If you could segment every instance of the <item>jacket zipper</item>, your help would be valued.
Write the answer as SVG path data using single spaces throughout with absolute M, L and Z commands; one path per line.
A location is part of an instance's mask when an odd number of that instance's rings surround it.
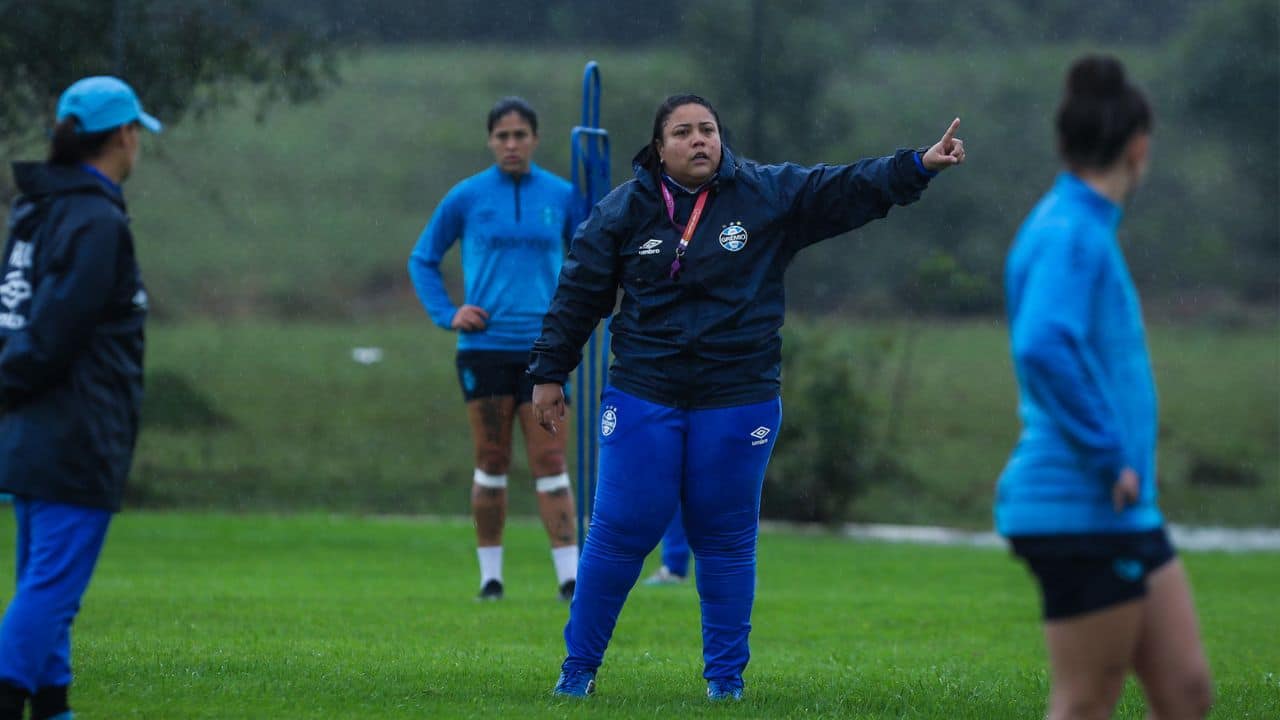
M 521 220 L 521 214 L 520 191 L 521 178 L 517 176 L 518 177 L 513 178 L 514 184 L 515 219 L 518 224 Z

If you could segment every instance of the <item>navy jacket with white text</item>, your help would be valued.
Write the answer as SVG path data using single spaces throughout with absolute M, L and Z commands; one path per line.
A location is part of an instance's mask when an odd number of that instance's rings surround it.
M 581 359 L 581 349 L 599 320 L 613 310 L 619 287 L 622 291 L 620 307 L 610 322 L 614 360 L 608 382 L 625 392 L 662 405 L 694 409 L 735 406 L 768 400 L 779 394 L 785 270 L 800 249 L 885 216 L 893 206 L 916 201 L 933 174 L 924 170 L 914 150 L 840 166 L 763 165 L 735 157 L 725 145 L 719 171 L 676 280 L 669 273 L 681 233 L 668 215 L 655 174 L 636 162 L 635 177 L 603 198 L 576 232 L 540 336 L 534 345 L 529 372 L 536 383 L 563 383 Z M 677 220 L 687 217 L 694 196 L 676 187 Z
M 0 270 L 0 490 L 28 498 L 118 511 L 137 436 L 142 391 L 144 328 L 147 306 L 123 199 L 117 189 L 80 167 L 16 162 L 14 176 L 20 193 L 9 219 L 9 233 Z

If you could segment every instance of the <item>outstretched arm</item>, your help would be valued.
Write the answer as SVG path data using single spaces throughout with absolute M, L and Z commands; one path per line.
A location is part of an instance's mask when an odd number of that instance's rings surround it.
M 956 118 L 940 140 L 923 153 L 916 150 L 899 150 L 892 156 L 866 159 L 847 165 L 824 165 L 808 168 L 792 165 L 781 166 L 777 171 L 778 192 L 790 199 L 791 217 L 800 231 L 795 236 L 800 247 L 852 230 L 872 220 L 884 217 L 894 205 L 906 205 L 918 199 L 930 180 L 941 170 L 964 162 L 963 142 L 954 136 L 960 122 Z

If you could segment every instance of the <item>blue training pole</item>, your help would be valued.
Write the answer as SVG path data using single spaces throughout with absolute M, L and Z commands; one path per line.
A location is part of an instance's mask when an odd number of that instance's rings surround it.
M 607 322 L 594 331 L 587 345 L 587 350 L 574 378 L 574 400 L 577 404 L 577 459 L 576 472 L 578 539 L 579 553 L 583 546 L 590 519 L 598 470 L 598 444 L 595 426 L 599 413 L 599 399 L 605 381 L 609 355 L 609 332 Z M 585 220 L 594 205 L 611 189 L 609 133 L 600 127 L 601 80 L 598 63 L 591 61 L 584 67 L 581 124 L 571 130 L 571 178 L 578 201 L 578 221 Z

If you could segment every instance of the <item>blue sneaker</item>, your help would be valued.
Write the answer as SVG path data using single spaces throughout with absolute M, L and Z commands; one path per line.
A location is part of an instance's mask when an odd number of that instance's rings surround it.
M 708 681 L 707 694 L 708 699 L 712 701 L 737 701 L 742 699 L 744 686 L 743 681 L 739 678 L 733 679 L 713 679 Z
M 594 693 L 595 689 L 595 671 L 579 670 L 563 670 L 553 691 L 553 695 L 584 698 Z

